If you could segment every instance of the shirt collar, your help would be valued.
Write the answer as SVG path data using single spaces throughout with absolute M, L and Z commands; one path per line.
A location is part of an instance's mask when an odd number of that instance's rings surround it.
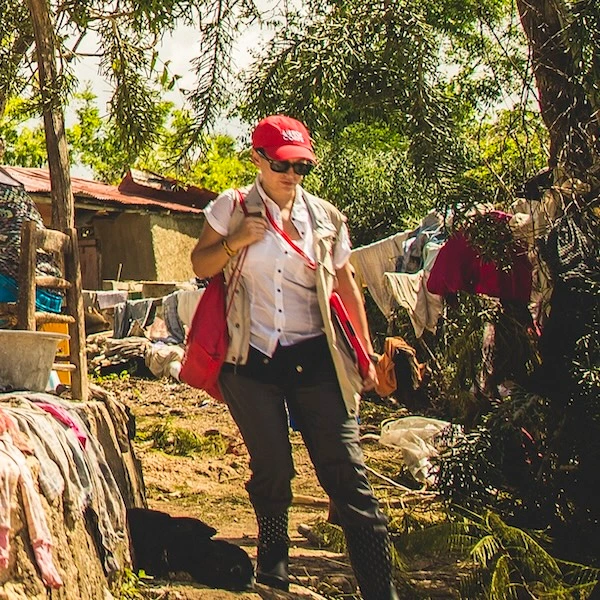
M 292 209 L 291 219 L 300 222 L 309 222 L 309 215 L 301 186 L 297 184 L 296 189 L 296 195 Z M 260 196 L 270 210 L 277 209 L 279 212 L 279 207 L 267 194 L 264 190 L 259 179 L 258 174 L 255 181 L 256 187 Z

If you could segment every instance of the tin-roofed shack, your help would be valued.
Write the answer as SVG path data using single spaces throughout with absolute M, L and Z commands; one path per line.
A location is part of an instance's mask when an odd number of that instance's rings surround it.
M 202 209 L 218 194 L 209 190 L 192 186 L 183 186 L 174 180 L 131 169 L 118 187 L 72 176 L 72 188 L 75 201 L 75 224 L 79 235 L 83 288 L 88 289 L 102 289 L 104 280 L 171 281 L 186 281 L 193 277 L 189 257 L 204 222 Z M 14 179 L 21 183 L 33 199 L 47 226 L 51 221 L 51 187 L 48 169 L 2 166 L 3 170 Z

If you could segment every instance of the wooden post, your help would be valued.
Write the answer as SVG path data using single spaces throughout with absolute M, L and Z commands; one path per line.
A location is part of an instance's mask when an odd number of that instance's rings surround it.
M 89 394 L 89 383 L 87 373 L 87 364 L 84 310 L 82 290 L 82 282 L 78 244 L 77 230 L 73 227 L 65 231 L 70 236 L 70 250 L 68 254 L 68 260 L 65 260 L 65 276 L 72 285 L 67 291 L 67 304 L 69 312 L 75 319 L 75 323 L 69 324 L 70 344 L 70 362 L 75 365 L 77 372 L 71 376 L 71 389 L 72 397 L 86 401 Z

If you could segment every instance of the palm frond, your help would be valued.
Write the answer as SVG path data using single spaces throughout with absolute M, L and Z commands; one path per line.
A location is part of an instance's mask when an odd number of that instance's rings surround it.
M 468 524 L 449 521 L 421 529 L 415 530 L 407 533 L 394 535 L 395 546 L 404 554 L 408 555 L 415 554 L 427 554 L 442 555 L 450 553 L 455 554 L 459 557 L 465 557 L 479 538 L 468 532 Z
M 555 587 L 557 583 L 563 576 L 556 560 L 528 533 L 521 529 L 507 525 L 495 513 L 489 513 L 488 522 L 492 533 L 506 551 L 519 563 L 519 567 L 525 579 L 539 581 L 550 587 Z
M 479 540 L 471 550 L 470 555 L 471 559 L 483 567 L 489 567 L 492 562 L 498 558 L 498 554 L 501 552 L 501 546 L 496 537 L 492 535 L 487 535 Z
M 570 585 L 575 586 L 587 586 L 591 584 L 593 585 L 600 581 L 600 568 L 591 567 L 568 561 L 557 560 L 557 563 L 562 573 L 565 582 Z
M 510 557 L 503 555 L 498 558 L 493 569 L 488 591 L 489 600 L 518 600 L 517 587 L 511 581 L 511 576 L 512 566 Z

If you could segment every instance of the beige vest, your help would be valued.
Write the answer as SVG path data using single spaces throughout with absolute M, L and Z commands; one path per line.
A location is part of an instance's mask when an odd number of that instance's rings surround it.
M 313 224 L 314 251 L 317 265 L 316 274 L 317 297 L 324 324 L 324 330 L 333 359 L 339 384 L 349 416 L 357 416 L 358 412 L 362 382 L 354 360 L 344 342 L 338 338 L 338 326 L 332 322 L 329 299 L 336 283 L 336 276 L 333 261 L 333 247 L 345 218 L 334 206 L 324 200 L 302 191 Z M 249 301 L 242 280 L 235 290 L 235 297 L 231 298 L 232 289 L 228 288 L 228 300 L 231 304 L 228 320 L 228 328 L 230 339 L 226 362 L 237 364 L 245 364 L 247 360 L 250 334 L 250 318 Z M 265 207 L 255 186 L 241 189 L 248 212 L 265 214 Z M 238 203 L 230 220 L 229 231 L 234 231 L 245 214 Z M 226 281 L 230 281 L 237 260 L 230 260 L 225 268 Z

